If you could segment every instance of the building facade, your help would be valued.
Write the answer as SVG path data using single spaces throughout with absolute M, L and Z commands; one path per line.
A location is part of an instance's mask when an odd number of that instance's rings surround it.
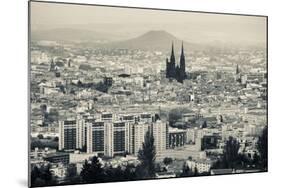
M 186 135 L 187 135 L 185 130 L 169 130 L 169 148 L 173 148 L 180 147 L 184 146 L 186 143 Z
M 160 152 L 166 150 L 169 146 L 169 137 L 168 126 L 166 122 L 159 119 L 159 117 L 149 113 L 115 115 L 115 113 L 102 113 L 93 115 L 93 118 L 85 117 L 78 117 L 75 119 L 59 120 L 59 150 L 76 150 L 78 149 L 83 152 L 92 153 L 112 157 L 116 155 L 121 155 L 130 154 L 137 155 L 144 142 L 147 131 L 151 131 L 153 133 L 156 152 Z
M 105 126 L 104 122 L 92 122 L 87 124 L 87 153 L 91 153 L 95 152 L 104 155 L 105 149 Z
M 85 128 L 86 128 L 85 124 L 85 120 L 82 118 L 76 117 L 78 118 L 73 119 L 61 120 L 59 122 L 59 150 L 70 150 L 81 149 L 86 146 L 86 133 Z
M 161 120 L 158 120 L 152 123 L 152 131 L 154 139 L 155 149 L 156 149 L 156 153 L 160 153 L 161 151 L 165 151 L 167 148 L 167 136 L 168 124 L 167 126 L 166 122 L 162 122 Z

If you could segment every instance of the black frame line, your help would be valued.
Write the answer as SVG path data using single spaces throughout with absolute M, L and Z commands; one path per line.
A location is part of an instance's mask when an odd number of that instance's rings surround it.
M 143 7 L 125 6 L 117 5 L 113 5 L 97 4 L 79 3 L 69 2 L 51 1 L 33 0 L 29 0 L 29 2 L 47 3 L 56 4 L 65 4 L 72 5 L 91 6 L 105 7 L 120 8 L 129 8 L 136 9 L 149 10 L 168 11 L 181 12 L 200 13 L 210 14 L 229 15 L 243 16 L 260 17 L 269 17 L 266 15 L 262 15 L 256 14 L 258 15 L 252 14 L 241 14 L 237 13 L 221 12 L 200 11 L 187 10 L 175 9 L 157 8 L 149 7 L 151 8 Z

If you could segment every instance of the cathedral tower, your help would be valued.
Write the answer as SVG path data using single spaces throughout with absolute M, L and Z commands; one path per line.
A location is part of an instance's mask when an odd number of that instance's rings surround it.
M 174 50 L 174 46 L 172 42 L 172 48 L 171 52 L 170 61 L 167 57 L 166 62 L 166 78 L 173 78 L 177 80 L 178 82 L 183 83 L 183 79 L 184 80 L 187 78 L 185 64 L 185 59 L 183 43 L 182 42 L 181 53 L 180 58 L 179 65 L 176 64 Z
M 182 82 L 183 82 L 184 79 L 186 79 L 186 75 L 185 64 L 185 59 L 184 52 L 183 41 L 182 44 L 181 51 L 180 60 L 180 64 L 179 77 L 179 81 Z

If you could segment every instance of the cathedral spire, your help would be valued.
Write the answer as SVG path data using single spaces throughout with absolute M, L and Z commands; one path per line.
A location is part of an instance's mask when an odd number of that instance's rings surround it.
M 180 65 L 185 67 L 185 59 L 184 50 L 183 41 L 182 43 L 181 51 L 180 60 Z
M 182 41 L 181 54 L 181 56 L 184 56 L 184 52 L 183 41 Z
M 171 55 L 174 55 L 174 46 L 172 41 L 172 46 Z
M 180 66 L 179 77 L 179 81 L 182 83 L 185 78 L 186 80 L 186 70 L 184 69 L 186 69 L 185 65 L 186 67 L 185 62 L 185 57 L 184 53 L 183 40 L 182 42 L 181 52 L 180 61 Z
M 175 63 L 175 59 L 174 50 L 174 45 L 172 41 L 172 48 L 170 60 L 172 63 Z

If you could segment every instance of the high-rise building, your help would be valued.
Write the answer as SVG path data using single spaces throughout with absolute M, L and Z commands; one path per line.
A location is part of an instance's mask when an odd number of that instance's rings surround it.
M 145 136 L 148 130 L 149 131 L 151 127 L 151 124 L 149 123 L 143 122 L 139 122 L 135 124 L 134 123 L 133 128 L 133 146 L 132 153 L 136 155 L 137 155 L 140 149 L 142 149 L 142 144 L 143 144 L 145 140 Z
M 77 118 L 62 120 L 59 121 L 59 150 L 69 150 L 82 149 L 85 147 L 86 143 L 86 133 L 85 128 L 86 128 L 85 124 L 85 120 L 83 118 L 77 117 Z
M 128 124 L 124 122 L 120 121 L 118 122 L 108 123 L 104 123 L 104 154 L 111 157 L 115 155 L 122 155 L 128 152 L 129 151 L 128 130 L 129 132 Z
M 134 153 L 134 143 L 135 139 L 134 134 L 134 125 L 135 125 L 138 120 L 139 122 L 139 117 L 137 115 L 133 114 L 124 114 L 119 117 L 120 121 L 125 122 L 126 129 L 125 134 L 126 141 L 125 139 L 126 147 L 126 152 L 130 153 Z
M 103 155 L 105 150 L 105 127 L 104 122 L 90 122 L 88 123 L 87 124 L 87 153 L 91 153 L 95 152 Z
M 59 121 L 59 149 L 72 150 L 79 149 L 88 153 L 94 153 L 111 157 L 118 155 L 123 155 L 127 153 L 137 155 L 139 150 L 141 149 L 144 142 L 147 131 L 151 131 L 154 137 L 156 152 L 160 152 L 164 150 L 168 147 L 168 127 L 166 123 L 161 121 L 158 116 L 155 116 L 150 113 L 130 114 L 117 115 L 114 113 L 103 113 L 99 114 L 95 114 L 93 117 L 79 116 L 76 118 Z
M 105 145 L 105 156 L 112 156 L 114 155 L 113 144 L 113 123 L 111 122 L 106 122 L 104 123 L 105 127 L 105 141 L 104 139 Z
M 114 123 L 113 124 L 113 149 L 114 155 L 119 154 L 124 154 L 126 151 L 126 126 L 125 122 L 116 122 Z
M 167 149 L 167 130 L 168 124 L 167 126 L 166 122 L 162 122 L 161 120 L 158 120 L 152 123 L 152 131 L 154 139 L 155 149 L 156 149 L 156 153 L 163 151 Z
M 133 117 L 120 117 L 113 113 L 104 112 L 106 113 L 95 114 L 95 121 L 87 123 L 87 153 L 96 153 L 111 157 L 119 154 L 123 154 L 129 151 L 130 143 L 130 139 L 129 124 L 135 121 Z

